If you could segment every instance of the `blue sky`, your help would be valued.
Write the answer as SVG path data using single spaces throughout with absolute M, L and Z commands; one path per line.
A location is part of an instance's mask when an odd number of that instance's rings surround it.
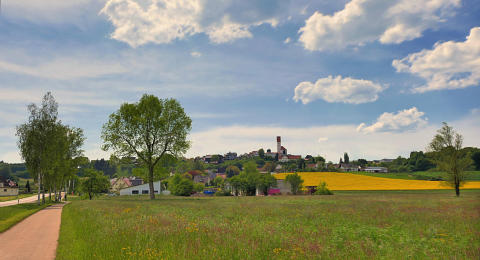
M 84 129 L 87 139 L 84 149 L 91 159 L 107 157 L 109 153 L 101 151 L 100 131 L 108 116 L 124 102 L 136 102 L 145 92 L 164 98 L 173 97 L 179 100 L 193 120 L 193 127 L 190 137 L 192 144 L 187 156 L 234 151 L 242 153 L 263 148 L 275 148 L 275 135 L 282 135 L 284 144 L 291 154 L 320 154 L 335 162 L 345 151 L 353 158 L 379 159 L 406 155 L 413 150 L 424 150 L 443 120 L 447 122 L 464 135 L 465 146 L 480 146 L 480 3 L 476 1 L 442 0 L 360 1 L 252 1 L 82 0 L 74 1 L 52 0 L 2 0 L 0 25 L 0 160 L 11 162 L 21 161 L 16 144 L 15 127 L 27 118 L 26 104 L 38 103 L 45 92 L 51 91 L 59 103 L 62 122 Z

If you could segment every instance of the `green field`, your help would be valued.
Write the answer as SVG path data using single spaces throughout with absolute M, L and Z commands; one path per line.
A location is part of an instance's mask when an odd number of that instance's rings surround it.
M 426 258 L 441 259 L 480 259 L 480 190 L 464 191 L 459 199 L 450 191 L 410 192 L 342 192 L 332 196 L 225 197 L 197 198 L 183 198 L 166 196 L 150 202 L 145 196 L 106 198 L 90 201 L 75 201 L 65 206 L 63 212 L 57 259 L 280 259 L 305 259 L 309 258 L 344 259 L 369 259 L 373 258 L 392 259 L 422 259 Z
M 3 232 L 12 226 L 29 216 L 46 207 L 51 204 L 39 205 L 35 204 L 27 203 L 26 204 L 22 204 L 4 207 L 0 207 L 0 233 Z
M 0 202 L 2 202 L 7 201 L 20 199 L 36 195 L 34 194 L 20 194 L 17 196 L 6 196 L 0 197 Z
M 416 172 L 388 173 L 378 173 L 356 172 L 349 172 L 355 174 L 378 177 L 398 179 L 424 180 L 429 180 L 435 178 L 441 177 L 443 180 L 447 180 L 447 174 L 444 172 L 420 171 Z M 467 181 L 480 181 L 480 171 L 466 171 L 465 176 Z

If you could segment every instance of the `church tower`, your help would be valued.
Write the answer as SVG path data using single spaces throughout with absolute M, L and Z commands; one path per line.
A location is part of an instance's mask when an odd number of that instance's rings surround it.
M 279 136 L 277 136 L 277 153 L 280 155 L 282 153 L 281 148 L 281 137 Z

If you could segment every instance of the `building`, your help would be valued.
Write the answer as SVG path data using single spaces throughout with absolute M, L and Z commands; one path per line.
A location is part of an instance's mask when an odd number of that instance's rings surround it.
M 353 164 L 349 164 L 344 163 L 340 164 L 340 167 L 339 167 L 341 171 L 348 172 L 358 172 L 359 170 L 359 166 Z
M 0 178 L 0 196 L 17 196 L 19 193 L 18 185 L 11 180 L 8 179 L 6 180 Z
M 120 195 L 148 195 L 149 193 L 149 185 L 148 183 L 140 185 L 134 186 L 133 186 L 121 189 L 120 191 Z M 161 183 L 160 181 L 157 181 L 153 183 L 154 187 L 154 192 L 155 194 L 159 194 Z M 165 191 L 161 191 L 161 194 L 165 195 L 169 195 L 171 191 L 166 190 Z
M 224 155 L 224 160 L 235 160 L 237 157 L 237 153 L 235 152 L 228 152 L 228 153 Z
M 384 167 L 367 167 L 363 170 L 366 172 L 375 173 L 388 173 L 388 168 Z

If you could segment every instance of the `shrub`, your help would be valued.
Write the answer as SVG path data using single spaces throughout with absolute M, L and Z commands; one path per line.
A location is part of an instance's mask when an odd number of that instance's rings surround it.
M 172 195 L 181 196 L 190 196 L 194 190 L 194 185 L 193 181 L 185 177 L 181 176 L 177 174 L 172 177 L 168 184 L 169 190 L 170 190 Z
M 219 191 L 218 191 L 213 195 L 218 196 L 232 196 L 232 193 L 228 190 L 221 190 Z
M 333 192 L 328 189 L 327 186 L 326 182 L 321 182 L 314 194 L 315 195 L 333 195 Z

